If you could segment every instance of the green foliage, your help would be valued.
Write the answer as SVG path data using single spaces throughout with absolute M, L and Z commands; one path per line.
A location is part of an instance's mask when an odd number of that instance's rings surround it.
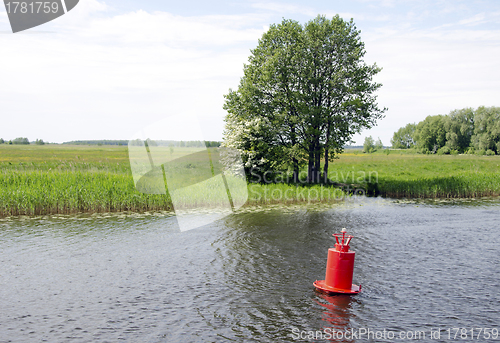
M 205 141 L 203 144 L 203 141 L 185 141 L 163 140 L 149 140 L 152 144 L 177 147 L 202 147 L 204 143 L 206 147 L 219 147 L 222 143 L 218 141 Z M 129 141 L 127 140 L 79 140 L 62 143 L 68 145 L 95 145 L 102 146 L 111 145 L 126 146 L 130 143 L 133 145 L 142 145 L 142 140 Z
M 0 144 L 4 144 L 5 142 L 2 137 L 1 139 L 0 137 Z
M 471 139 L 473 145 L 476 150 L 487 150 L 489 149 L 496 152 L 497 154 L 500 153 L 500 107 L 487 107 L 481 106 L 475 112 L 474 119 L 475 123 L 474 130 L 474 134 Z
M 128 145 L 128 141 L 126 140 L 76 140 L 78 141 L 73 141 L 65 142 L 62 144 L 69 145 L 96 145 L 100 146 L 107 145 L 119 145 L 117 146 L 124 145 Z
M 374 152 L 375 148 L 374 139 L 371 137 L 373 136 L 369 136 L 365 138 L 363 146 L 363 152 L 366 153 L 370 153 Z
M 332 166 L 329 177 L 342 183 L 358 183 L 354 187 L 368 187 L 368 183 L 377 182 L 380 196 L 400 198 L 402 197 L 413 198 L 462 198 L 500 195 L 500 170 L 498 166 L 500 160 L 495 155 L 489 158 L 473 155 L 432 155 L 414 154 L 409 150 L 400 150 L 401 154 L 391 154 L 387 156 L 383 154 L 361 154 L 357 155 L 347 152 L 341 155 L 339 159 Z
M 35 144 L 38 145 L 43 145 L 46 143 L 41 139 L 36 139 L 36 140 Z
M 474 111 L 470 108 L 466 108 L 464 109 L 451 111 L 444 119 L 444 128 L 446 132 L 446 145 L 452 150 L 457 150 L 460 152 L 465 152 L 470 145 L 472 136 L 474 132 Z
M 136 190 L 130 170 L 127 148 L 123 147 L 81 147 L 56 145 L 32 146 L 18 145 L 14 146 L 2 145 L 0 149 L 0 216 L 87 212 L 172 210 L 169 195 L 142 194 Z M 453 198 L 461 197 L 500 196 L 500 174 L 497 157 L 486 158 L 470 154 L 458 156 L 415 155 L 409 150 L 400 150 L 401 154 L 359 154 L 354 150 L 343 154 L 329 171 L 329 179 L 349 185 L 351 189 L 364 188 L 369 192 L 391 197 Z M 267 185 L 249 184 L 249 203 L 323 202 L 334 201 L 345 194 L 331 186 L 319 185 L 298 187 L 279 183 Z M 191 194 L 189 201 L 203 201 L 204 193 Z
M 446 154 L 444 155 L 448 154 L 448 156 L 451 152 L 451 150 L 448 146 L 444 146 L 442 147 L 437 150 L 437 154 L 441 155 Z
M 465 152 L 465 154 L 475 154 L 475 150 L 474 147 L 469 147 Z
M 380 138 L 378 138 L 374 145 L 375 151 L 380 150 L 384 149 L 383 148 L 383 144 Z
M 429 116 L 423 121 L 417 124 L 415 132 L 415 141 L 417 142 L 417 146 L 423 151 L 432 153 L 436 153 L 439 148 L 445 145 L 446 139 L 446 131 L 444 125 L 444 116 L 440 115 L 434 116 Z
M 400 128 L 399 130 L 395 132 L 391 141 L 392 147 L 395 149 L 407 149 L 412 148 L 415 144 L 414 136 L 416 128 L 416 124 L 409 123 L 404 127 Z
M 154 195 L 142 194 L 136 190 L 132 176 L 126 147 L 76 147 L 56 145 L 30 146 L 0 146 L 0 217 L 10 215 L 29 215 L 59 213 L 127 211 L 172 210 L 171 199 L 164 195 Z
M 362 129 L 372 127 L 385 111 L 379 109 L 373 94 L 381 85 L 371 80 L 381 69 L 375 65 L 366 65 L 363 60 L 365 49 L 353 21 L 346 22 L 337 15 L 330 20 L 321 15 L 303 25 L 293 20 L 284 20 L 279 24 L 272 25 L 259 41 L 258 45 L 251 53 L 238 89 L 225 95 L 224 108 L 227 112 L 223 145 L 238 149 L 241 153 L 247 170 L 259 168 L 261 172 L 291 170 L 296 174 L 301 166 L 308 162 L 308 178 L 311 182 L 320 169 L 320 161 L 324 156 L 326 172 L 328 168 L 328 161 L 333 161 L 353 135 Z
M 488 157 L 489 156 L 495 155 L 495 152 L 493 150 L 489 149 L 488 150 L 487 149 L 485 153 Z
M 222 142 L 216 141 L 205 141 L 205 144 L 207 148 L 214 147 L 220 147 L 221 143 Z
M 31 144 L 30 143 L 28 139 L 28 138 L 19 137 L 19 138 L 14 139 L 12 142 L 12 144 L 27 145 Z

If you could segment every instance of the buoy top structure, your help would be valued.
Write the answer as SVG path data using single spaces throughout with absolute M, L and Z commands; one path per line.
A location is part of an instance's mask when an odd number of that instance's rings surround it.
M 328 250 L 328 255 L 325 280 L 316 281 L 312 284 L 320 291 L 332 294 L 358 294 L 361 290 L 361 285 L 352 284 L 355 252 L 350 250 L 349 244 L 354 236 L 346 234 L 347 230 L 343 228 L 340 233 L 333 234 L 336 240 L 335 247 Z

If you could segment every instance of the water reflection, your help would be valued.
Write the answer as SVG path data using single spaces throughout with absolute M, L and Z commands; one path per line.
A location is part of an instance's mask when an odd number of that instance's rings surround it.
M 331 295 L 319 292 L 316 292 L 317 296 L 312 300 L 323 308 L 321 316 L 322 321 L 326 322 L 323 328 L 324 331 L 333 335 L 331 341 L 340 342 L 354 342 L 350 339 L 345 339 L 344 335 L 346 331 L 353 327 L 352 322 L 353 316 L 354 318 L 352 303 L 355 301 L 352 296 L 340 294 L 336 295 Z M 338 332 L 338 335 L 334 334 Z
M 343 338 L 331 337 L 332 342 L 365 342 L 370 340 L 345 335 L 366 328 L 373 330 L 389 330 L 395 333 L 420 330 L 429 334 L 430 330 L 460 327 L 495 328 L 500 304 L 499 234 L 500 206 L 473 207 L 449 205 L 370 203 L 320 210 L 302 207 L 283 209 L 249 211 L 227 217 L 211 226 L 180 233 L 175 218 L 167 216 L 125 216 L 90 218 L 42 218 L 38 220 L 0 220 L 0 341 L 91 342 L 95 341 L 202 342 L 324 342 L 330 339 L 295 339 L 293 332 L 317 332 L 344 333 Z M 328 250 L 335 243 L 330 234 L 337 231 L 346 226 L 355 237 L 352 248 L 356 253 L 354 281 L 363 285 L 363 292 L 356 296 L 317 294 L 312 282 L 324 277 Z

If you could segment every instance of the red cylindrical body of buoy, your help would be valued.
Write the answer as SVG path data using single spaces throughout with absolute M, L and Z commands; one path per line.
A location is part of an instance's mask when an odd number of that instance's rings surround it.
M 353 270 L 354 266 L 355 252 L 351 251 L 344 252 L 340 250 L 339 244 L 335 244 L 335 248 L 328 249 L 328 257 L 326 270 L 325 283 L 330 287 L 342 289 L 351 289 L 353 277 Z
M 345 229 L 343 229 L 341 234 L 333 234 L 337 242 L 334 248 L 330 248 L 328 251 L 328 255 L 325 280 L 318 281 L 314 282 L 314 286 L 319 290 L 329 293 L 358 294 L 361 290 L 361 286 L 359 286 L 352 284 L 355 255 L 355 252 L 350 250 L 349 244 L 353 236 L 347 235 Z

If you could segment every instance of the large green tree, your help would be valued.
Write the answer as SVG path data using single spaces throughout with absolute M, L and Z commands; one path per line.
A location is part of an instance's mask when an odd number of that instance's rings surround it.
M 445 145 L 446 139 L 446 132 L 444 124 L 445 120 L 445 116 L 441 115 L 437 115 L 433 116 L 428 116 L 422 121 L 418 123 L 415 132 L 414 136 L 418 146 L 424 153 L 430 152 L 434 153 L 441 147 Z
M 481 106 L 474 112 L 474 134 L 471 138 L 472 144 L 476 150 L 490 150 L 494 151 L 498 154 L 500 154 L 500 107 L 487 107 Z
M 248 169 L 259 167 L 261 172 L 291 169 L 296 182 L 301 164 L 308 164 L 308 182 L 319 182 L 321 173 L 320 164 L 324 158 L 323 177 L 327 179 L 328 165 L 350 140 L 354 134 L 371 127 L 382 117 L 385 110 L 378 107 L 374 93 L 381 85 L 373 81 L 373 76 L 381 70 L 376 64 L 368 65 L 363 60 L 365 53 L 364 44 L 352 20 L 348 22 L 335 15 L 331 20 L 321 15 L 303 25 L 291 20 L 283 20 L 281 24 L 272 25 L 259 41 L 258 45 L 251 53 L 248 64 L 244 65 L 244 74 L 236 91 L 230 90 L 227 95 L 224 107 L 227 111 L 224 145 L 240 150 Z
M 395 132 L 391 141 L 392 147 L 395 149 L 407 149 L 411 148 L 415 145 L 415 141 L 414 137 L 416 128 L 416 124 L 412 123 L 408 123 L 405 127 L 400 128 L 399 130 Z
M 472 108 L 466 108 L 452 111 L 444 119 L 444 128 L 446 132 L 446 146 L 453 150 L 456 150 L 462 153 L 468 149 L 470 145 L 472 136 L 474 133 L 474 112 Z

